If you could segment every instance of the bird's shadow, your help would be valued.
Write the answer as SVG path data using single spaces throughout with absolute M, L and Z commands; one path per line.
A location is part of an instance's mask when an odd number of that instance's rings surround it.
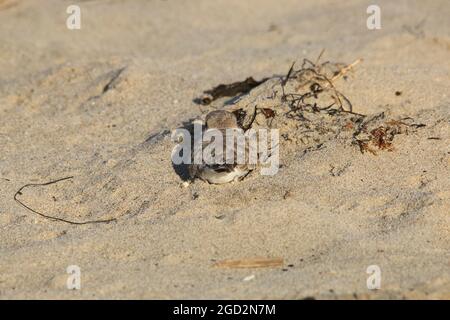
M 193 179 L 190 175 L 189 170 L 189 164 L 183 162 L 180 164 L 175 164 L 172 160 L 172 166 L 176 174 L 184 181 L 189 181 Z M 195 119 L 190 119 L 190 120 L 182 122 L 182 126 L 177 129 L 184 129 L 188 131 L 189 133 L 190 144 L 190 148 L 191 152 L 192 152 L 194 144 L 194 124 L 193 120 Z M 183 149 L 181 149 L 179 155 L 181 158 L 183 155 Z

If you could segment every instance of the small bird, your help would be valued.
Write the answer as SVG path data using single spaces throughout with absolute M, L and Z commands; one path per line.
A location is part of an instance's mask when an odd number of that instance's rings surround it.
M 206 163 L 203 157 L 203 151 L 211 142 L 202 142 L 202 149 L 196 150 L 194 148 L 193 159 L 198 158 L 202 159 L 201 163 L 192 163 L 189 167 L 189 172 L 192 179 L 199 178 L 212 184 L 222 184 L 238 180 L 246 176 L 254 168 L 250 165 L 246 164 L 236 164 L 237 155 L 236 144 L 231 145 L 227 145 L 226 140 L 227 129 L 239 129 L 235 115 L 233 113 L 223 110 L 211 111 L 206 117 L 205 121 L 206 123 L 205 131 L 211 129 L 217 129 L 222 133 L 223 141 L 223 158 L 227 154 L 227 150 L 233 147 L 234 159 L 233 163 L 225 163 L 227 161 L 220 161 L 224 163 Z M 248 150 L 248 149 L 246 144 L 245 149 L 246 155 Z

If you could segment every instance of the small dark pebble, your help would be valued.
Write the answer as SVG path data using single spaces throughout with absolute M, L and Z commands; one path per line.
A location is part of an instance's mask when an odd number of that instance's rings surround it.
M 396 90 L 395 95 L 398 96 L 402 95 L 402 92 L 401 91 L 397 91 Z

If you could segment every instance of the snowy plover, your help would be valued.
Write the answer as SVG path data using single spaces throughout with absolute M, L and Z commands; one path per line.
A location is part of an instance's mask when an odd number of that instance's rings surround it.
M 238 180 L 246 176 L 255 167 L 235 160 L 239 159 L 238 148 L 234 138 L 230 140 L 226 138 L 233 134 L 234 130 L 240 130 L 237 124 L 237 119 L 233 113 L 223 110 L 211 111 L 206 117 L 205 135 L 211 132 L 214 137 L 214 141 L 205 141 L 201 142 L 202 148 L 194 149 L 193 156 L 194 161 L 189 167 L 189 172 L 192 178 L 196 177 L 213 184 L 222 184 Z M 216 149 L 211 148 L 213 157 L 218 156 L 219 160 L 211 162 L 204 158 L 204 151 L 210 147 L 212 143 L 219 145 Z M 248 148 L 246 143 L 243 150 L 246 155 Z M 228 155 L 232 156 L 232 161 L 228 161 Z M 218 142 L 216 133 L 220 136 Z M 195 161 L 195 159 L 200 159 L 200 161 Z

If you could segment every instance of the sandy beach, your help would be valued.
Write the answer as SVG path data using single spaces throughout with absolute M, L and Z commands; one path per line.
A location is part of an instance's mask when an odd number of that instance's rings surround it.
M 294 0 L 269 1 L 93 0 L 78 1 L 54 0 L 0 0 L 0 299 L 450 299 L 450 1 L 376 0 L 381 10 L 381 29 L 368 30 L 366 9 L 374 1 Z M 242 180 L 218 186 L 196 179 L 192 182 L 172 164 L 172 132 L 217 109 L 258 107 L 272 109 L 274 87 L 279 86 L 293 62 L 298 69 L 306 57 L 314 63 L 321 53 L 320 63 L 331 62 L 337 69 L 332 86 L 351 102 L 352 113 L 339 114 L 315 112 L 303 113 L 310 123 L 280 117 L 283 112 L 274 103 L 275 121 L 282 134 L 279 172 L 273 176 L 261 175 L 257 169 Z M 248 79 L 270 79 L 230 103 L 232 97 L 219 98 L 206 105 L 195 100 L 216 86 Z M 81 29 L 68 29 L 66 8 L 76 3 L 81 10 Z M 358 130 L 366 120 L 381 114 L 385 117 L 366 132 L 373 143 L 360 143 Z M 81 277 L 81 289 L 68 289 L 68 266 L 78 266 Z M 368 266 L 379 267 L 381 283 L 377 290 L 368 289 Z M 383 144 L 374 136 L 391 123 L 391 140 Z M 343 68 L 356 61 L 360 62 L 342 73 Z M 260 113 L 261 122 L 272 117 Z M 294 79 L 285 86 L 294 89 Z M 260 266 L 254 259 L 264 259 Z

